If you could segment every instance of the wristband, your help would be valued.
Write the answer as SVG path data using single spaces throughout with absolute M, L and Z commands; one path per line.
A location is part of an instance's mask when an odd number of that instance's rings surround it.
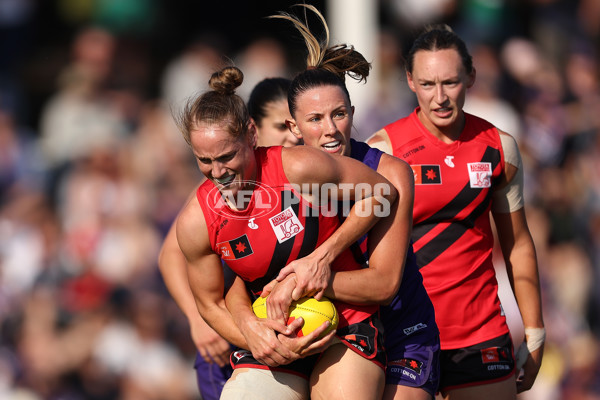
M 525 328 L 525 332 L 526 338 L 527 348 L 530 353 L 540 348 L 545 341 L 546 333 L 545 328 Z
M 525 363 L 530 353 L 540 348 L 545 340 L 545 328 L 525 328 L 525 333 L 526 337 L 524 341 L 520 346 L 515 355 L 516 360 L 516 364 L 517 370 L 520 370 Z

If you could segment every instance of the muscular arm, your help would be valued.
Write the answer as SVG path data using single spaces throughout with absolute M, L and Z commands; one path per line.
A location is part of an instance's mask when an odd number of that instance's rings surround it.
M 190 323 L 190 325 L 194 324 L 199 321 L 203 321 L 198 311 L 194 297 L 190 288 L 186 269 L 187 266 L 185 258 L 179 247 L 176 235 L 177 218 L 170 228 L 163 242 L 159 255 L 158 266 L 166 286 L 169 292 Z
M 188 280 L 186 260 L 178 245 L 176 234 L 176 219 L 166 236 L 161 249 L 158 262 L 160 271 L 166 286 L 171 295 L 188 320 L 192 338 L 202 357 L 208 362 L 215 362 L 221 366 L 227 365 L 230 348 L 229 344 L 205 322 L 198 311 Z
M 543 327 L 537 259 L 534 244 L 527 223 L 523 205 L 523 174 L 521 160 L 516 143 L 507 133 L 500 132 L 506 161 L 504 175 L 504 181 L 494 193 L 492 212 L 498 232 L 499 241 L 506 264 L 508 276 L 523 318 L 525 327 Z
M 391 301 L 400 287 L 412 228 L 412 209 L 414 201 L 414 180 L 411 168 L 406 162 L 387 155 L 383 155 L 377 171 L 385 177 L 394 185 L 398 192 L 398 200 L 392 205 L 390 215 L 378 221 L 368 234 L 369 268 L 352 271 L 334 272 L 332 278 L 330 286 L 326 289 L 325 295 L 346 302 L 362 304 L 369 303 L 387 304 Z
M 495 213 L 494 218 L 498 232 L 498 236 L 506 264 L 508 276 L 521 312 L 525 327 L 543 327 L 543 322 L 541 306 L 540 288 L 538 271 L 535 248 L 526 221 L 524 208 L 507 214 Z
M 251 343 L 247 342 L 244 334 L 236 324 L 226 305 L 224 297 L 224 276 L 221 260 L 211 247 L 206 224 L 200 205 L 196 200 L 192 199 L 187 204 L 178 217 L 176 231 L 178 243 L 187 262 L 189 283 L 195 299 L 196 306 L 202 317 L 215 331 L 228 341 L 238 347 L 250 349 L 258 360 L 268 365 L 273 366 L 288 363 L 299 358 L 276 338 L 277 332 L 286 332 L 286 327 L 276 321 L 267 321 L 254 318 L 249 320 L 248 329 L 252 329 L 251 333 L 259 332 L 258 339 Z M 251 313 L 249 297 L 240 297 L 237 303 L 233 303 L 233 307 L 247 317 Z M 248 345 L 255 343 L 252 349 Z
M 193 198 L 186 205 L 177 219 L 176 234 L 179 246 L 187 262 L 189 285 L 193 294 L 197 308 L 204 320 L 225 339 L 236 346 L 245 347 L 245 339 L 235 324 L 227 308 L 223 297 L 224 289 L 224 279 L 221 261 L 218 255 L 212 251 L 207 228 L 201 208 L 197 201 Z
M 505 261 L 509 280 L 513 289 L 525 328 L 544 328 L 542 313 L 540 288 L 535 248 L 526 221 L 524 210 L 520 210 L 507 214 L 495 213 L 494 218 L 502 251 Z M 543 354 L 543 343 L 542 346 L 530 354 L 525 362 L 523 379 L 518 382 L 518 392 L 530 389 L 534 382 L 540 367 Z
M 523 172 L 516 144 L 505 132 L 500 133 L 504 136 L 503 147 L 506 155 L 505 182 L 495 194 L 494 201 L 500 201 L 500 207 L 492 207 L 499 240 L 506 266 L 508 277 L 526 328 L 544 328 L 541 303 L 541 294 L 537 261 L 534 243 L 528 227 L 522 201 Z M 533 385 L 541 364 L 543 349 L 543 345 L 528 356 L 524 366 L 524 378 L 518 382 L 518 392 L 528 390 Z M 504 200 L 499 200 L 498 193 L 503 194 Z
M 282 157 L 284 169 L 290 183 L 307 183 L 321 185 L 329 184 L 338 198 L 356 201 L 343 224 L 309 256 L 289 264 L 286 272 L 293 270 L 297 273 L 298 284 L 292 295 L 295 300 L 304 295 L 314 295 L 319 299 L 329 281 L 329 266 L 338 255 L 372 228 L 382 216 L 387 215 L 396 204 L 398 193 L 394 186 L 386 179 L 362 163 L 347 157 L 332 156 L 319 150 L 302 146 L 285 150 Z M 361 193 L 360 186 L 372 189 L 371 193 Z M 308 273 L 299 272 L 300 263 L 307 267 Z M 315 193 L 308 193 L 313 202 Z

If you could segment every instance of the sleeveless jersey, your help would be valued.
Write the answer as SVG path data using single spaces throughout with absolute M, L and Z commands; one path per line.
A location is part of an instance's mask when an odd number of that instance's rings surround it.
M 415 203 L 413 213 L 413 231 L 412 236 L 414 249 L 426 289 L 434 305 L 442 349 L 451 349 L 465 347 L 497 337 L 508 332 L 508 328 L 497 293 L 498 287 L 492 262 L 493 236 L 490 221 L 490 212 L 492 193 L 504 171 L 504 157 L 498 131 L 493 125 L 482 119 L 466 113 L 465 127 L 458 140 L 450 144 L 440 141 L 422 125 L 417 115 L 418 107 L 412 114 L 384 127 L 391 141 L 394 155 L 408 162 L 413 169 L 415 181 Z
M 402 280 L 400 287 L 390 304 L 380 308 L 381 319 L 385 329 L 385 345 L 389 360 L 395 360 L 396 353 L 403 354 L 406 343 L 425 342 L 437 338 L 439 331 L 435 319 L 434 307 L 423 285 L 423 279 L 417 265 L 412 243 L 409 244 Z M 383 152 L 375 148 L 371 148 L 368 144 L 351 139 L 351 157 L 363 163 L 376 171 Z M 360 248 L 365 260 L 368 260 L 367 235 L 360 240 Z
M 251 189 L 240 192 L 242 197 L 249 199 L 249 204 L 245 209 L 236 211 L 227 206 L 220 192 L 212 182 L 207 180 L 198 189 L 197 198 L 203 210 L 213 251 L 221 257 L 233 271 L 245 281 L 247 287 L 255 296 L 259 295 L 264 285 L 274 279 L 282 268 L 290 262 L 309 254 L 332 234 L 340 225 L 338 216 L 314 205 L 304 199 L 288 181 L 283 170 L 281 156 L 282 146 L 266 148 L 261 147 L 254 151 L 257 163 L 257 175 L 256 182 L 250 183 Z M 334 301 L 340 317 L 339 328 L 364 320 L 379 310 L 377 305 L 360 306 Z M 360 265 L 356 262 L 351 252 L 347 249 L 332 264 L 332 271 L 359 269 Z

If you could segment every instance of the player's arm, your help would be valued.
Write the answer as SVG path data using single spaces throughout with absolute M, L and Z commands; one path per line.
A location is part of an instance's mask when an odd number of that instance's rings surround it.
M 312 183 L 318 185 L 318 193 L 304 192 L 313 203 L 315 198 L 321 196 L 319 200 L 325 205 L 332 201 L 341 200 L 347 204 L 349 200 L 354 202 L 344 222 L 333 235 L 315 251 L 319 254 L 327 255 L 330 262 L 376 224 L 381 217 L 389 215 L 391 206 L 396 200 L 398 195 L 394 186 L 384 177 L 361 162 L 348 157 L 333 156 L 314 148 L 303 146 L 298 146 L 291 148 L 284 148 L 283 157 L 284 170 L 289 181 L 298 185 L 302 188 L 313 189 Z M 311 159 L 310 164 L 302 160 Z M 323 188 L 334 189 L 324 191 Z
M 388 180 L 362 163 L 348 157 L 332 156 L 317 149 L 301 146 L 285 149 L 282 156 L 284 169 L 290 183 L 299 185 L 309 183 L 304 187 L 311 188 L 314 183 L 320 188 L 325 185 L 332 190 L 331 194 L 345 200 L 354 202 L 343 224 L 324 242 L 308 256 L 291 262 L 283 269 L 278 278 L 280 280 L 293 270 L 296 274 L 297 284 L 290 297 L 296 299 L 305 296 L 313 296 L 320 298 L 328 284 L 331 276 L 330 266 L 337 256 L 372 228 L 382 216 L 388 215 L 397 200 L 397 191 Z M 274 316 L 285 320 L 289 304 L 286 300 L 277 301 L 278 306 L 272 303 L 276 301 L 272 297 L 268 303 L 273 310 Z M 313 202 L 315 195 L 324 193 L 322 189 L 317 193 L 302 193 L 309 196 Z M 305 159 L 310 159 L 312 163 L 305 163 Z M 277 299 L 286 299 L 281 294 Z M 322 200 L 331 201 L 331 197 Z
M 178 242 L 187 262 L 189 283 L 199 312 L 204 320 L 219 334 L 228 341 L 238 347 L 245 348 L 249 347 L 243 334 L 236 324 L 226 305 L 223 295 L 224 291 L 224 278 L 223 269 L 220 257 L 212 250 L 205 219 L 199 203 L 194 199 L 187 203 L 177 219 L 176 232 Z M 266 346 L 271 349 L 259 353 L 259 360 L 268 365 L 274 366 L 288 363 L 298 357 L 276 339 L 275 333 L 271 331 Z M 249 299 L 240 298 L 239 303 L 233 303 L 233 307 L 238 308 L 243 311 L 250 307 Z M 270 329 L 276 329 L 277 321 L 268 321 Z M 280 323 L 278 329 L 286 332 L 286 327 Z
M 412 210 L 414 202 L 414 178 L 411 168 L 406 162 L 388 155 L 383 155 L 378 168 L 378 172 L 385 177 L 394 185 L 398 192 L 398 200 L 392 205 L 390 215 L 378 221 L 368 234 L 369 268 L 352 271 L 333 272 L 330 286 L 325 290 L 325 295 L 345 302 L 362 304 L 369 303 L 387 304 L 393 299 L 401 284 L 412 228 Z
M 516 143 L 513 138 L 506 134 L 501 132 L 502 140 L 506 163 L 504 183 L 494 194 L 492 210 L 500 244 L 506 265 L 507 273 L 522 317 L 526 332 L 526 345 L 530 350 L 523 367 L 524 371 L 523 379 L 518 382 L 518 392 L 528 390 L 533 385 L 541 364 L 543 353 L 543 342 L 545 337 L 541 303 L 541 294 L 537 261 L 534 243 L 527 224 L 523 203 L 523 177 L 522 164 Z
M 158 265 L 167 289 L 188 320 L 190 326 L 191 336 L 201 356 L 209 363 L 216 362 L 220 367 L 225 365 L 229 362 L 230 345 L 204 321 L 199 312 L 189 284 L 186 260 L 178 245 L 176 234 L 176 219 L 167 233 L 159 254 Z
M 212 251 L 205 220 L 200 206 L 196 199 L 191 199 L 186 205 L 177 219 L 176 232 L 177 240 L 187 263 L 189 284 L 194 297 L 197 308 L 204 320 L 225 339 L 236 346 L 244 347 L 245 341 L 243 336 L 235 324 L 227 308 L 223 297 L 224 289 L 224 276 L 221 261 L 218 255 Z

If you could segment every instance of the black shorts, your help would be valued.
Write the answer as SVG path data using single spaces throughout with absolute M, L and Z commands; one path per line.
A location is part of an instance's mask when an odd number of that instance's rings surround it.
M 440 382 L 439 389 L 442 393 L 451 389 L 486 384 L 501 381 L 509 378 L 515 374 L 515 362 L 512 341 L 509 333 L 472 346 L 458 349 L 442 350 L 440 356 Z
M 361 322 L 337 329 L 336 336 L 343 344 L 363 357 L 373 362 L 382 368 L 385 368 L 386 359 L 382 326 L 378 316 L 373 314 Z M 291 373 L 308 379 L 315 365 L 318 361 L 322 353 L 297 360 L 289 364 L 276 367 L 270 367 L 261 363 L 255 359 L 250 351 L 244 350 L 237 350 L 231 353 L 230 360 L 233 369 L 246 368 L 271 369 L 269 370 Z

